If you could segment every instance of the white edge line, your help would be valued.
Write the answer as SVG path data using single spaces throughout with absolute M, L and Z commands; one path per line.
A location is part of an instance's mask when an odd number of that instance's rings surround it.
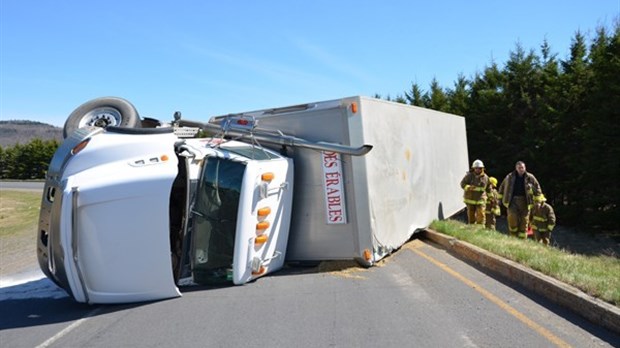
M 103 307 L 99 307 L 89 312 L 82 318 L 76 321 L 47 340 L 36 347 L 37 348 L 44 348 L 48 347 L 55 342 L 76 328 L 83 323 L 88 319 L 98 313 Z

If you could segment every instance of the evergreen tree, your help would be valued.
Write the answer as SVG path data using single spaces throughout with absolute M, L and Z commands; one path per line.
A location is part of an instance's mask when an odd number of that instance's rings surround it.
M 404 93 L 407 100 L 410 105 L 418 106 L 420 107 L 424 107 L 424 94 L 417 83 L 412 83 L 411 88 L 409 91 L 405 91 Z
M 541 91 L 541 79 L 537 56 L 531 51 L 527 52 L 518 43 L 516 49 L 510 53 L 510 57 L 504 69 L 504 73 L 506 81 L 504 92 L 510 117 L 510 130 L 503 141 L 508 145 L 514 161 L 521 159 L 528 163 L 535 164 L 536 150 L 535 140 L 537 133 L 538 112 L 539 108 L 538 102 Z
M 449 108 L 449 103 L 447 95 L 439 84 L 435 77 L 430 83 L 430 92 L 427 105 L 425 106 L 431 109 L 440 111 L 447 112 Z
M 617 229 L 617 223 L 620 212 L 618 205 L 618 200 L 620 189 L 617 181 L 620 176 L 620 146 L 618 142 L 620 134 L 620 27 L 617 23 L 612 33 L 608 34 L 604 28 L 599 28 L 590 50 L 590 70 L 592 74 L 592 82 L 588 98 L 589 106 L 585 112 L 585 126 L 583 130 L 583 151 L 582 156 L 584 176 L 583 184 L 583 205 L 588 208 L 584 218 L 585 224 Z
M 535 160 L 542 165 L 538 166 L 536 174 L 538 175 L 540 180 L 545 182 L 544 194 L 551 204 L 555 205 L 556 201 L 562 201 L 556 197 L 561 187 L 561 183 L 557 179 L 557 172 L 564 169 L 559 167 L 566 163 L 563 158 L 567 155 L 555 145 L 562 140 L 562 135 L 557 132 L 558 124 L 560 120 L 560 111 L 561 107 L 559 103 L 562 87 L 560 83 L 560 67 L 555 54 L 551 54 L 551 48 L 545 39 L 541 47 L 541 95 L 538 96 L 538 110 L 539 118 L 537 124 L 536 137 L 533 141 L 537 155 Z
M 0 148 L 0 179 L 6 179 L 7 163 L 7 156 L 6 151 L 1 145 Z
M 447 90 L 447 97 L 449 105 L 448 112 L 454 114 L 463 116 L 467 114 L 468 106 L 468 101 L 470 97 L 469 83 L 467 79 L 460 73 L 457 80 L 454 84 L 454 90 Z
M 612 32 L 599 28 L 589 50 L 584 36 L 578 31 L 572 39 L 569 57 L 559 61 L 546 40 L 541 44 L 539 56 L 533 50 L 527 51 L 518 43 L 502 70 L 494 61 L 470 81 L 459 75 L 453 90 L 442 88 L 434 79 L 429 93 L 423 93 L 417 84 L 412 84 L 410 90 L 404 93 L 409 104 L 465 115 L 470 159 L 479 158 L 485 162 L 488 173 L 503 180 L 503 173 L 512 171 L 516 160 L 524 160 L 540 181 L 545 194 L 556 209 L 562 223 L 617 228 L 620 185 L 615 184 L 620 174 L 620 145 L 618 141 L 620 132 L 620 22 L 616 22 Z
M 396 96 L 394 100 L 395 102 L 403 104 L 407 104 L 407 100 L 403 96 L 399 94 L 399 95 Z
M 554 201 L 556 209 L 560 215 L 564 216 L 564 221 L 570 223 L 577 223 L 581 221 L 584 210 L 582 203 L 584 174 L 582 169 L 585 164 L 583 160 L 583 130 L 585 126 L 585 117 L 588 107 L 588 96 L 592 79 L 587 56 L 587 49 L 585 38 L 581 32 L 577 31 L 571 42 L 570 55 L 567 60 L 561 62 L 562 72 L 559 83 L 561 87 L 558 98 L 558 120 L 556 128 L 556 137 L 553 143 L 557 155 L 555 161 L 561 168 L 555 172 L 554 180 L 558 182 L 559 187 Z
M 44 179 L 50 162 L 60 143 L 55 140 L 42 141 L 41 139 L 35 139 L 24 145 L 18 143 L 11 147 L 4 148 L 0 147 L 0 177 L 3 179 L 18 179 L 22 180 L 35 179 Z
M 482 158 L 488 172 L 496 176 L 512 170 L 514 162 L 505 160 L 513 157 L 510 148 L 504 141 L 510 131 L 510 117 L 504 93 L 505 77 L 495 62 L 486 67 L 482 73 L 476 73 L 471 84 L 470 99 L 467 107 L 466 122 L 468 141 L 469 159 Z M 502 180 L 501 175 L 498 180 Z

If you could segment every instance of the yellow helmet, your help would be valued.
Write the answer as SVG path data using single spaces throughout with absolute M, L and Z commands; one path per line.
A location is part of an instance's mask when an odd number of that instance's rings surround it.
M 489 183 L 490 182 L 492 186 L 496 187 L 498 182 L 496 178 L 494 177 L 490 177 L 489 179 Z

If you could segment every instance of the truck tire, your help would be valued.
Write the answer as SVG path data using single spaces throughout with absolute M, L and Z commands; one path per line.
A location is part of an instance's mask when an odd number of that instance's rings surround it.
M 77 108 L 71 113 L 64 124 L 63 133 L 64 138 L 66 138 L 77 129 L 88 126 L 95 126 L 105 128 L 109 126 L 132 128 L 140 127 L 141 121 L 138 113 L 136 109 L 131 103 L 124 99 L 115 97 L 103 97 L 88 101 Z

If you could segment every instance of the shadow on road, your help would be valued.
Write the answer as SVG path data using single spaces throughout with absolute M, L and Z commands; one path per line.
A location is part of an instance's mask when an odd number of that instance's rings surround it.
M 90 305 L 75 302 L 70 296 L 47 278 L 43 278 L 16 285 L 0 288 L 0 330 L 28 327 L 75 321 L 87 317 L 109 313 L 117 311 L 130 309 L 149 304 L 154 302 L 117 305 Z M 103 306 L 104 311 L 95 311 Z

